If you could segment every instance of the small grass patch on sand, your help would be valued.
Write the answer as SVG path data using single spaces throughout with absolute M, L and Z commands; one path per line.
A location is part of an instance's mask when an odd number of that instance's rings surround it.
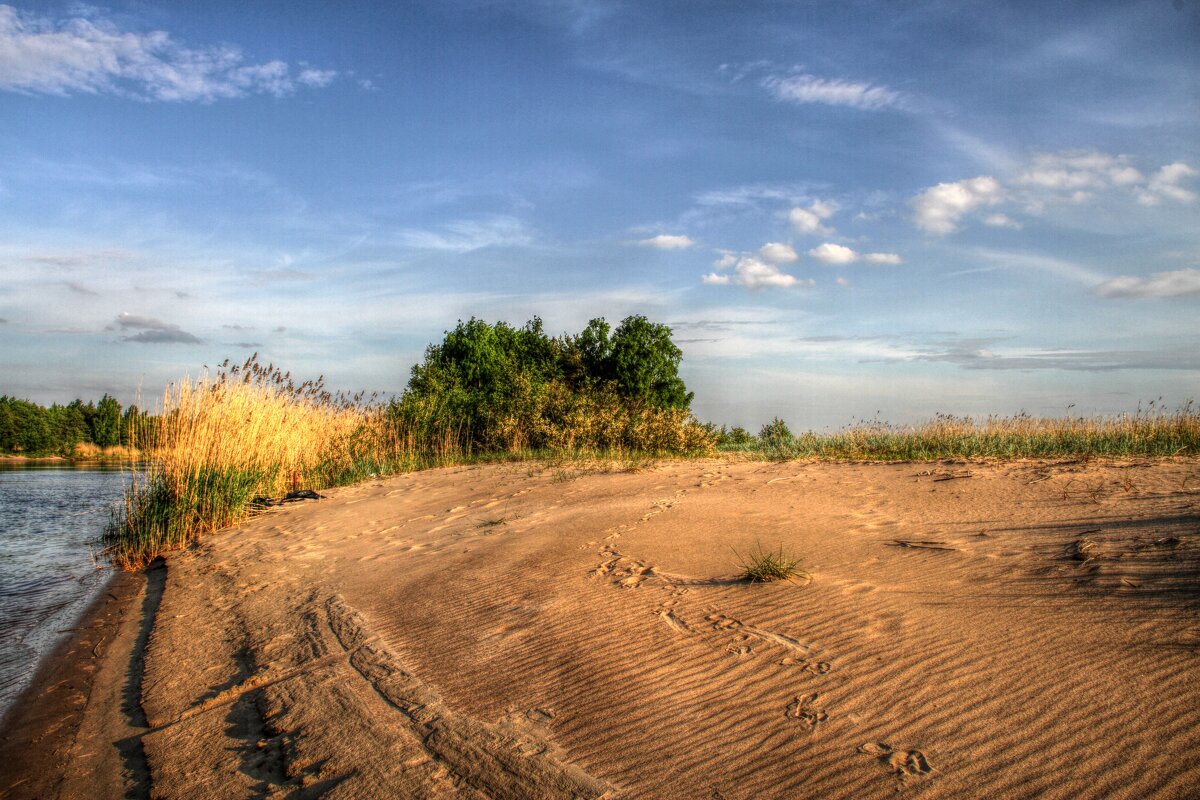
M 810 577 L 809 573 L 799 568 L 799 560 L 786 553 L 781 545 L 777 552 L 764 549 L 760 544 L 745 557 L 733 550 L 738 559 L 741 572 L 739 577 L 750 582 L 766 582 Z

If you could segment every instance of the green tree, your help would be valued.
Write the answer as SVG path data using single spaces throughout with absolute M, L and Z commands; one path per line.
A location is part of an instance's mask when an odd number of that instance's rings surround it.
M 16 419 L 8 396 L 0 396 L 0 452 L 12 452 L 17 449 L 18 432 Z
M 95 414 L 91 421 L 92 427 L 92 441 L 99 446 L 104 447 L 117 445 L 120 441 L 120 429 L 121 407 L 116 400 L 106 393 L 97 405 Z
M 609 355 L 612 376 L 625 396 L 656 408 L 673 408 L 688 409 L 695 393 L 688 392 L 677 372 L 683 353 L 671 340 L 671 329 L 664 324 L 652 323 L 644 315 L 626 317 L 610 339 L 611 351 Z

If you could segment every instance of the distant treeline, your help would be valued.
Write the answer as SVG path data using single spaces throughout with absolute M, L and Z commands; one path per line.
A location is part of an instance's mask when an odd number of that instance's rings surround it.
M 136 445 L 137 431 L 144 428 L 148 415 L 135 405 L 123 408 L 115 398 L 105 394 L 98 403 L 77 399 L 67 405 L 53 404 L 48 407 L 6 395 L 0 396 L 0 453 L 27 455 L 74 455 L 81 445 L 91 445 L 96 448 L 131 447 Z

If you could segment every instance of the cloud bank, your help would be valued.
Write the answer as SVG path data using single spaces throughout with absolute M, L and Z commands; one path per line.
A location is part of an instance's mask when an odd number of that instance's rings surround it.
M 0 89 L 28 93 L 40 93 L 64 96 L 72 94 L 114 94 L 146 100 L 207 102 L 262 93 L 282 98 L 303 87 L 318 88 L 331 84 L 338 72 L 302 66 L 295 73 L 288 63 L 278 60 L 248 64 L 239 48 L 225 45 L 192 48 L 179 44 L 164 30 L 144 33 L 123 30 L 104 19 L 79 17 L 59 21 L 18 11 L 11 6 L 0 5 Z
M 1175 162 L 1163 166 L 1148 176 L 1134 166 L 1129 156 L 1077 150 L 1058 153 L 1037 153 L 1003 183 L 995 177 L 987 175 L 937 185 L 924 190 L 912 199 L 913 220 L 917 227 L 931 234 L 943 236 L 956 232 L 966 216 L 982 209 L 1000 205 L 1034 216 L 1042 215 L 1050 207 L 1057 205 L 1084 205 L 1107 195 L 1131 197 L 1143 206 L 1156 206 L 1166 201 L 1183 204 L 1195 203 L 1200 194 L 1182 184 L 1200 176 L 1200 171 L 1183 162 Z M 1020 230 L 1023 226 L 1021 221 L 997 210 L 982 219 L 987 226 Z

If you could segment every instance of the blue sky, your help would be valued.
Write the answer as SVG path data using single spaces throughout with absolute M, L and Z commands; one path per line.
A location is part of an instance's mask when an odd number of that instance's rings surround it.
M 519 324 L 539 314 L 551 332 L 579 331 L 591 317 L 641 313 L 673 327 L 700 419 L 755 427 L 777 414 L 797 428 L 827 428 L 874 415 L 899 423 L 950 413 L 1113 413 L 1162 396 L 1170 406 L 1199 394 L 1200 369 L 1200 1 L 1044 3 L 665 3 L 480 1 L 401 4 L 169 3 L 0 5 L 0 392 L 46 402 L 101 395 L 155 397 L 166 382 L 254 351 L 306 378 L 323 373 L 333 387 L 399 392 L 426 344 L 469 315 Z

